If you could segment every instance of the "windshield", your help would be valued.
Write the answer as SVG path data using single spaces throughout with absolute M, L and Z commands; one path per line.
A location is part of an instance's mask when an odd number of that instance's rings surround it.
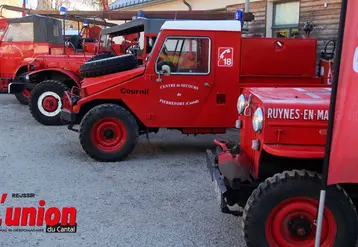
M 153 46 L 152 47 L 151 51 L 148 55 L 145 60 L 148 61 L 149 61 L 152 55 L 153 51 L 156 46 L 161 34 L 161 32 L 159 32 L 157 37 L 155 41 Z
M 5 32 L 4 41 L 13 42 L 20 42 L 29 41 L 33 42 L 34 40 L 34 32 L 33 23 L 10 23 L 6 33 Z

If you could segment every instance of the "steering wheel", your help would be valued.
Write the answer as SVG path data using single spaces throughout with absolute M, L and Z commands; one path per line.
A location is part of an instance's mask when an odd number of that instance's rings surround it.
M 139 46 L 135 45 L 133 45 L 129 47 L 126 51 L 126 53 L 132 54 L 136 54 L 138 52 L 139 48 Z
M 74 45 L 72 45 L 74 44 L 69 41 L 66 42 L 67 46 L 67 47 L 72 46 L 72 47 L 74 50 L 75 52 L 76 50 L 76 49 Z

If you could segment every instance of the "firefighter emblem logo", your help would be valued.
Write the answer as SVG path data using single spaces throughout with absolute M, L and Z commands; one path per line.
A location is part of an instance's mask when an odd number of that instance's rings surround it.
M 234 51 L 235 50 L 231 47 L 220 47 L 218 53 L 218 66 L 221 67 L 231 67 L 233 66 L 233 62 L 234 56 L 233 57 Z

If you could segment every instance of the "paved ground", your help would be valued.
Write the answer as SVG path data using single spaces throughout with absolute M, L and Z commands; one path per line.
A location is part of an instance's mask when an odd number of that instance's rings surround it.
M 5 206 L 36 206 L 39 200 L 44 199 L 47 207 L 77 206 L 78 234 L 48 234 L 40 232 L 27 233 L 0 232 L 0 246 L 107 246 L 244 246 L 240 230 L 241 222 L 240 218 L 221 214 L 216 203 L 210 179 L 205 167 L 205 148 L 213 148 L 212 142 L 213 136 L 186 137 L 175 131 L 162 131 L 157 135 L 150 135 L 151 144 L 143 136 L 134 152 L 127 161 L 119 163 L 99 163 L 91 159 L 83 152 L 76 133 L 68 131 L 65 127 L 43 127 L 31 117 L 27 107 L 19 105 L 12 95 L 0 95 L 0 191 L 10 193 L 36 193 L 36 198 L 8 198 L 4 204 L 0 204 L 0 216 L 4 217 Z

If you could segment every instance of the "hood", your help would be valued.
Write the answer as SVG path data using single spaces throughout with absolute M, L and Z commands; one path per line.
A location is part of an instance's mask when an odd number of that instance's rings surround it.
M 32 63 L 36 66 L 36 70 L 37 69 L 56 68 L 63 69 L 79 73 L 79 71 L 80 65 L 87 61 L 91 56 L 86 56 L 82 55 L 40 55 L 36 56 L 35 60 L 30 62 Z
M 122 83 L 139 76 L 145 73 L 145 66 L 141 66 L 141 67 L 127 71 L 115 73 L 116 74 L 110 74 L 102 76 L 94 77 L 90 78 L 86 78 L 82 81 L 81 88 L 85 89 L 85 90 L 88 96 L 89 95 L 93 94 Z
M 263 133 L 265 136 L 265 142 L 277 144 L 304 145 L 325 145 L 328 122 L 328 118 L 331 88 L 326 88 L 254 88 L 249 91 L 253 96 L 253 108 L 262 107 L 264 114 L 264 124 Z
M 255 88 L 250 90 L 251 94 L 252 94 L 261 101 L 265 110 L 265 118 L 270 119 L 273 121 L 291 120 L 298 121 L 328 121 L 328 111 L 330 100 L 331 88 L 326 88 Z

